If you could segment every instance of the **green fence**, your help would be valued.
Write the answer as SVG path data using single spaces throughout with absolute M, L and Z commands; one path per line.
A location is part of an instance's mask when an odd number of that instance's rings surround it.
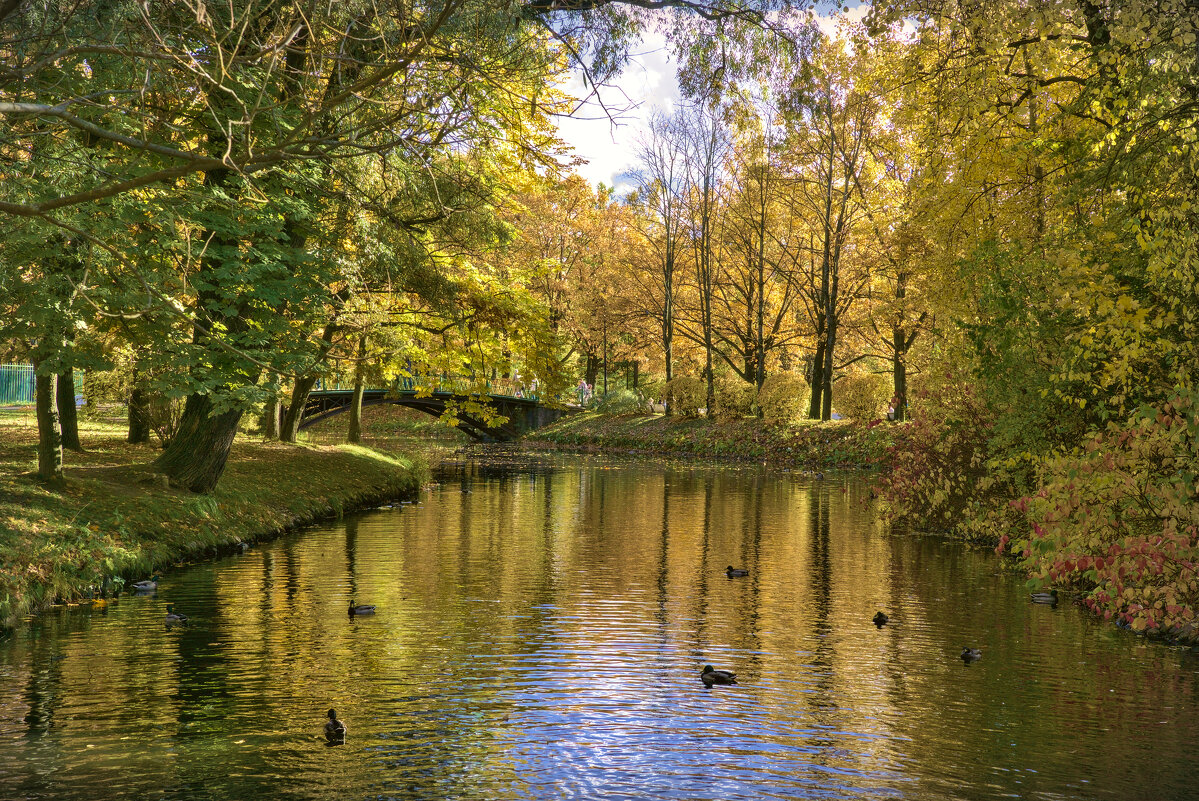
M 0 366 L 0 405 L 35 403 L 35 375 L 33 366 L 28 364 L 5 364 Z

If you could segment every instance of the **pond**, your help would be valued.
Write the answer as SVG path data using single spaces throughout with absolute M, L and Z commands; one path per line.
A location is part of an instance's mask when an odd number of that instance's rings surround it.
M 1076 607 L 1031 604 L 1022 581 L 994 555 L 935 537 L 894 535 L 877 525 L 865 501 L 867 478 L 851 475 L 810 476 L 744 468 L 515 454 L 454 464 L 416 503 L 380 509 L 164 576 L 156 593 L 38 616 L 0 640 L 0 799 L 385 799 L 718 798 L 1077 799 L 1193 798 L 1199 779 L 1199 658 L 1093 621 Z M 330 706 L 349 727 L 346 743 L 328 748 L 322 729 Z M 737 685 L 706 687 L 698 678 L 705 663 L 737 673 Z M 164 626 L 167 602 L 190 618 L 188 626 Z M 350 617 L 350 601 L 378 606 L 373 616 Z M 963 663 L 962 647 L 979 648 L 981 659 Z M 882 609 L 891 620 L 879 629 L 870 620 Z M 747 577 L 727 578 L 728 565 L 749 570 Z

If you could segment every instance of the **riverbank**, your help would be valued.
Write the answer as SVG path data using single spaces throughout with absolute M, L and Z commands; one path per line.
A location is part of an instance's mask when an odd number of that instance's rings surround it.
M 760 462 L 786 469 L 862 469 L 888 466 L 894 439 L 894 426 L 886 423 L 859 425 L 847 420 L 829 421 L 804 421 L 782 424 L 753 419 L 727 420 L 687 419 L 657 415 L 608 416 L 590 411 L 568 416 L 547 427 L 530 433 L 523 442 L 533 448 L 557 448 L 664 454 Z
M 91 421 L 80 424 L 86 453 L 65 455 L 67 487 L 53 491 L 36 479 L 36 432 L 20 416 L 0 416 L 0 623 L 5 625 L 53 603 L 85 600 L 185 562 L 229 552 L 299 526 L 416 493 L 429 476 L 427 459 L 348 445 L 282 444 L 239 435 L 216 491 L 206 496 L 166 487 L 147 467 L 159 453 L 156 445 L 129 445 L 120 427 Z

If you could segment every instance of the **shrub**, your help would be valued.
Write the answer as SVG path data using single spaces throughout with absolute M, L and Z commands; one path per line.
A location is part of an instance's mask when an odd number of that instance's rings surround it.
M 1033 584 L 1050 583 L 1084 592 L 1083 603 L 1094 612 L 1109 619 L 1113 617 L 1137 631 L 1158 632 L 1190 642 L 1199 641 L 1199 504 L 1195 504 L 1195 488 L 1199 481 L 1199 393 L 1180 389 L 1170 401 L 1142 408 L 1131 421 L 1111 424 L 1107 430 L 1093 437 L 1083 454 L 1062 456 L 1048 463 L 1043 488 L 1011 505 L 1026 516 L 1025 534 L 1012 539 L 1001 537 L 999 548 L 1014 552 L 1033 576 Z
M 675 414 L 684 417 L 698 417 L 700 408 L 706 403 L 706 384 L 702 379 L 691 376 L 679 376 L 666 384 L 664 388 L 667 398 Z
M 883 406 L 887 398 L 887 390 L 886 383 L 882 376 L 872 374 L 856 375 L 851 374 L 844 377 L 834 385 L 834 403 L 839 413 L 848 418 L 865 423 L 880 417 Z
M 808 388 L 806 382 L 798 376 L 788 373 L 780 373 L 766 378 L 761 389 L 757 395 L 756 404 L 766 420 L 777 422 L 789 422 L 801 416 L 804 412 L 808 395 Z
M 917 394 L 909 422 L 898 429 L 892 455 L 893 470 L 881 479 L 880 485 L 888 518 L 918 527 L 962 533 L 963 519 L 971 509 L 976 510 L 984 494 L 978 485 L 985 475 L 991 415 L 971 385 L 949 378 L 934 391 L 922 390 Z M 1004 500 L 1010 500 L 1016 493 L 1004 495 Z
M 647 409 L 647 403 L 639 392 L 627 389 L 620 389 L 611 391 L 595 402 L 595 409 L 603 414 L 616 415 L 627 415 L 641 413 Z
M 751 415 L 753 411 L 756 389 L 754 384 L 746 382 L 739 376 L 733 373 L 726 372 L 715 374 L 714 387 L 716 399 L 716 409 L 719 417 L 726 419 L 735 419 Z

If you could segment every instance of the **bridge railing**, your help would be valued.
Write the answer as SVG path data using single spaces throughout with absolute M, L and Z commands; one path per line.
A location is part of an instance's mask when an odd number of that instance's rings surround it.
M 388 388 L 396 391 L 413 391 L 446 392 L 458 395 L 468 395 L 482 391 L 486 394 L 534 400 L 550 400 L 541 392 L 537 381 L 527 383 L 518 378 L 497 378 L 484 381 L 481 385 L 469 376 L 454 377 L 448 376 L 434 376 L 418 374 L 410 376 L 405 375 L 394 377 L 390 382 Z M 354 387 L 338 381 L 330 382 L 319 380 L 313 390 L 351 391 Z M 566 396 L 559 401 L 569 401 L 570 397 Z

